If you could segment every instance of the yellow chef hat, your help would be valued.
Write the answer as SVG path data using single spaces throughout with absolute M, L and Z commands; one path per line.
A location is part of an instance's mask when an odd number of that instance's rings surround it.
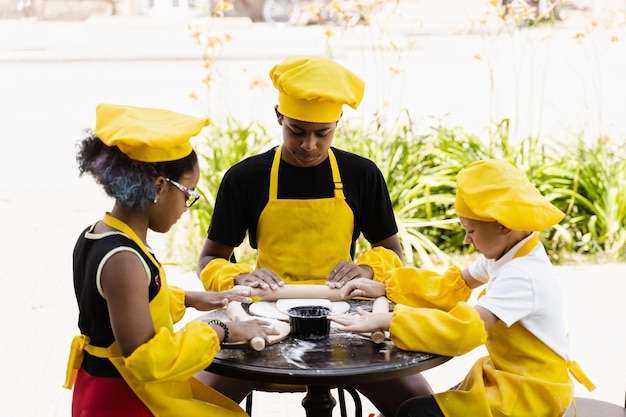
M 166 110 L 121 105 L 99 104 L 96 110 L 96 124 L 95 135 L 99 138 L 108 146 L 116 146 L 131 159 L 144 162 L 162 162 L 180 159 L 190 154 L 192 150 L 190 138 L 197 135 L 202 129 L 210 123 L 208 119 L 190 116 Z
M 364 82 L 354 74 L 339 64 L 328 58 L 319 56 L 289 56 L 281 63 L 274 66 L 269 72 L 274 86 L 279 91 L 278 102 L 278 112 L 292 119 L 310 122 L 327 123 L 338 121 L 341 117 L 344 103 L 355 109 L 360 105 L 364 92 Z
M 506 161 L 493 159 L 474 162 L 459 172 L 457 179 L 457 191 L 455 205 L 457 215 L 469 219 L 486 222 L 492 222 L 496 221 L 509 229 L 521 231 L 542 231 L 560 222 L 566 215 L 544 198 L 528 179 L 524 172 L 516 168 Z

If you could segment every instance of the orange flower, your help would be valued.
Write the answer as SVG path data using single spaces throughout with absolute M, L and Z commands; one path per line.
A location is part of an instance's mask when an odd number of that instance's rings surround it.
M 482 59 L 481 55 L 477 54 L 472 57 L 472 58 L 478 61 L 482 61 Z
M 340 2 L 336 0 L 332 0 L 327 7 L 331 10 L 333 10 L 337 12 L 341 12 L 342 10 L 342 8 Z
M 211 36 L 207 38 L 207 47 L 210 48 L 214 48 L 222 43 L 220 39 L 219 38 L 214 36 Z
M 587 36 L 583 33 L 576 33 L 575 35 L 575 39 L 579 40 L 584 38 Z
M 612 35 L 610 40 L 612 44 L 613 43 L 617 43 L 619 40 L 619 39 L 616 35 Z
M 325 35 L 327 39 L 329 39 L 334 36 L 334 32 L 330 29 L 328 29 L 324 32 L 324 36 Z
M 229 0 L 218 0 L 214 8 L 214 14 L 219 15 L 234 9 L 234 7 L 233 3 Z
M 267 83 L 263 80 L 259 79 L 254 79 L 250 85 L 250 89 L 252 90 L 257 89 L 262 89 L 267 87 Z
M 198 97 L 195 92 L 196 91 L 192 91 L 189 95 L 189 98 L 193 100 L 197 100 L 198 98 Z

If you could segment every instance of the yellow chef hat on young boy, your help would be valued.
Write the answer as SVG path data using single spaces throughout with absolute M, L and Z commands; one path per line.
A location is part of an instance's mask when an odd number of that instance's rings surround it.
M 195 117 L 167 110 L 120 105 L 100 104 L 96 110 L 96 122 L 95 135 L 99 138 L 108 146 L 116 146 L 131 159 L 144 162 L 162 162 L 180 159 L 190 154 L 193 150 L 190 139 L 200 133 L 201 129 L 210 123 L 208 119 Z
M 279 91 L 278 102 L 278 112 L 290 118 L 308 122 L 329 123 L 338 121 L 341 117 L 344 103 L 355 109 L 360 105 L 364 92 L 364 82 L 354 74 L 339 64 L 328 58 L 319 56 L 289 56 L 281 63 L 274 66 L 270 71 L 270 77 L 274 86 Z
M 460 171 L 457 177 L 457 191 L 455 205 L 455 209 L 458 216 L 474 220 L 486 222 L 497 222 L 510 229 L 521 231 L 542 231 L 560 222 L 566 215 L 544 198 L 528 179 L 524 172 L 516 168 L 506 161 L 492 159 L 474 162 Z

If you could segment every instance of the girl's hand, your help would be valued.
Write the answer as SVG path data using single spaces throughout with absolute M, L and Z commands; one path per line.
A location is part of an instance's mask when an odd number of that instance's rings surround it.
M 228 342 L 234 342 L 249 341 L 256 337 L 260 337 L 264 339 L 267 345 L 269 342 L 269 335 L 278 335 L 279 331 L 272 327 L 270 322 L 259 319 L 250 319 L 252 320 L 240 321 L 235 321 L 225 322 L 229 330 L 229 335 Z
M 334 315 L 330 315 L 328 319 L 338 324 L 337 329 L 341 331 L 359 333 L 370 332 L 378 330 L 389 330 L 389 326 L 393 313 L 374 313 L 368 312 L 357 306 L 358 315 L 344 314 Z
M 203 291 L 190 291 L 185 293 L 185 303 L 187 307 L 192 307 L 200 311 L 209 311 L 226 307 L 230 301 L 238 301 L 244 303 L 251 303 L 252 299 L 245 295 L 247 293 L 235 290 L 228 290 L 226 291 L 217 292 Z
M 359 290 L 357 294 L 361 296 L 376 298 L 385 295 L 385 286 L 383 283 L 379 282 L 366 278 L 356 278 L 346 283 L 343 287 L 341 293 L 341 297 L 344 299 L 349 298 L 353 295 L 352 293 Z

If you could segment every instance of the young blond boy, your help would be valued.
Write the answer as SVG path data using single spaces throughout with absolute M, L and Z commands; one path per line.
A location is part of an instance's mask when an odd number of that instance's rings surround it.
M 462 382 L 452 390 L 411 399 L 399 406 L 396 417 L 513 416 L 563 416 L 575 393 L 569 372 L 591 390 L 593 386 L 576 363 L 569 360 L 568 342 L 563 318 L 561 293 L 553 268 L 539 237 L 539 233 L 563 220 L 564 214 L 539 193 L 522 171 L 503 160 L 484 160 L 472 163 L 458 173 L 455 209 L 466 234 L 465 240 L 483 255 L 463 271 L 455 266 L 441 275 L 428 271 L 405 267 L 388 271 L 382 282 L 355 280 L 348 283 L 344 289 L 345 296 L 359 288 L 371 296 L 385 295 L 398 304 L 392 313 L 376 314 L 361 312 L 360 317 L 342 316 L 331 317 L 345 331 L 369 331 L 381 328 L 390 329 L 392 342 L 402 349 L 428 352 L 452 356 L 461 355 L 484 343 L 489 354 L 476 362 Z M 473 307 L 466 303 L 473 289 L 483 285 L 487 286 Z

